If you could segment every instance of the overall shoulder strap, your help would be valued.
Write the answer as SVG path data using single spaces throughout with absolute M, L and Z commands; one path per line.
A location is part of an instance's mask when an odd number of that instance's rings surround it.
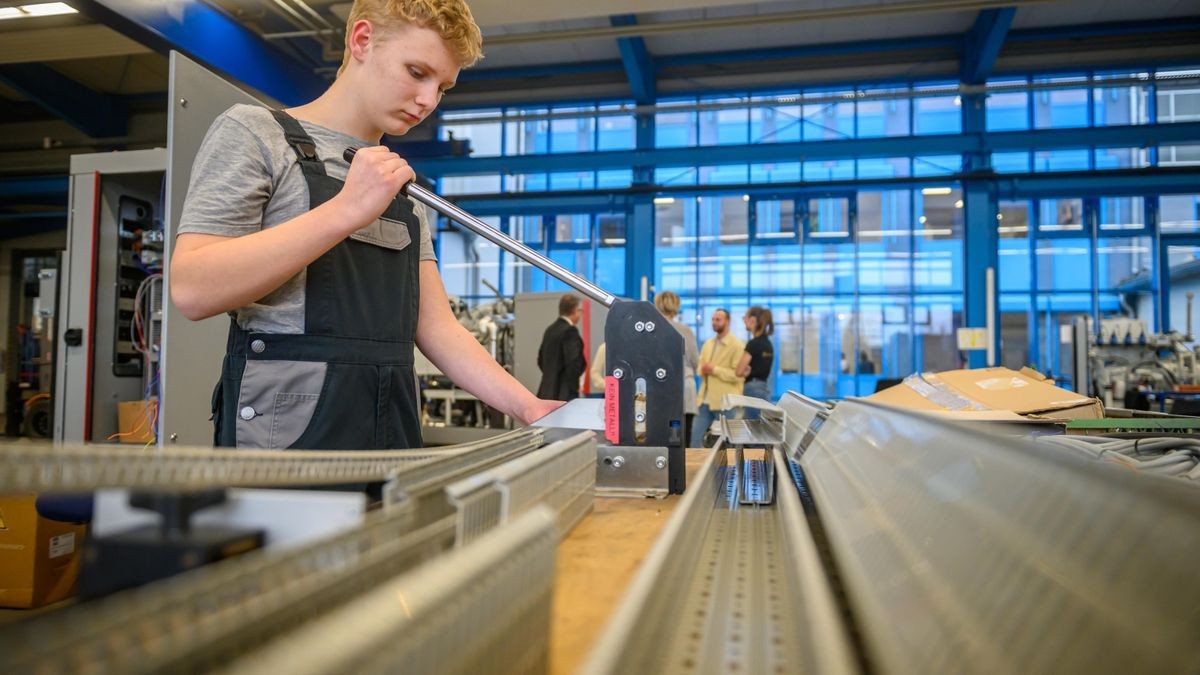
M 283 130 L 287 142 L 296 154 L 304 173 L 314 172 L 320 175 L 326 175 L 323 163 L 316 153 L 316 144 L 303 128 L 299 121 L 281 110 L 271 109 L 272 114 Z

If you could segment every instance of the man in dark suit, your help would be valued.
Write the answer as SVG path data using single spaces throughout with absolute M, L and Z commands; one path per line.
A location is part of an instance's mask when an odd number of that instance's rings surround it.
M 582 315 L 582 305 L 579 297 L 567 293 L 559 300 L 559 317 L 546 329 L 538 354 L 538 365 L 542 372 L 542 378 L 538 390 L 538 396 L 543 399 L 568 401 L 579 397 L 580 378 L 586 370 L 586 361 L 582 337 L 576 326 Z

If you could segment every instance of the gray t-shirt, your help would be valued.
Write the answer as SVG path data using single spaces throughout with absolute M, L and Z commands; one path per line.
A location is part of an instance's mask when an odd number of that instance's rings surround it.
M 284 223 L 309 211 L 309 192 L 294 151 L 287 143 L 282 129 L 269 110 L 258 106 L 238 104 L 218 116 L 210 128 L 195 158 L 178 232 L 228 236 L 242 236 Z M 240 327 L 248 331 L 276 333 L 303 333 L 305 329 L 305 274 L 304 269 L 270 294 L 233 312 Z M 329 176 L 344 180 L 349 167 L 341 155 L 347 147 L 365 147 L 373 143 L 301 120 L 302 127 L 313 139 Z M 420 260 L 436 260 L 430 234 L 428 213 L 423 205 L 413 202 L 413 208 L 420 222 Z

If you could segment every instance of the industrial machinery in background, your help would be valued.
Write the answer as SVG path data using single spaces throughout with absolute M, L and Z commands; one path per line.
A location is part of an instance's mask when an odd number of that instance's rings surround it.
M 1087 344 L 1085 360 L 1076 348 L 1077 371 L 1089 374 L 1080 381 L 1090 382 L 1096 395 L 1104 400 L 1104 405 L 1189 415 L 1200 413 L 1200 370 L 1197 351 L 1191 329 L 1193 292 L 1187 294 L 1187 333 L 1150 333 L 1144 320 L 1122 317 L 1100 319 L 1099 331 L 1090 330 L 1090 317 L 1076 318 L 1074 328 L 1075 344 Z
M 511 427 L 511 422 L 501 413 L 484 404 L 471 394 L 460 389 L 422 354 L 417 361 L 416 371 L 419 379 L 423 400 L 422 424 L 433 432 L 424 434 L 435 441 L 444 439 L 446 427 L 469 427 L 494 430 L 498 433 Z M 449 297 L 451 310 L 459 322 L 508 373 L 513 373 L 515 344 L 514 329 L 514 300 L 503 296 L 489 281 L 483 280 L 484 284 L 496 294 L 496 300 L 471 307 L 463 300 L 454 296 Z

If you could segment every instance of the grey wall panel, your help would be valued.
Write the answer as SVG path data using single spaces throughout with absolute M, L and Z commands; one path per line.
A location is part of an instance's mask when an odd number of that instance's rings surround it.
M 163 324 L 163 367 L 161 375 L 163 397 L 159 420 L 159 435 L 162 443 L 196 446 L 212 445 L 211 394 L 220 372 L 229 320 L 225 315 L 196 322 L 186 320 L 169 299 L 171 278 L 168 264 L 164 282 L 167 301 Z M 168 131 L 167 231 L 165 253 L 169 262 L 195 155 L 214 118 L 236 103 L 263 104 L 259 100 L 176 52 L 170 52 Z
M 68 240 L 60 276 L 62 286 L 58 319 L 56 353 L 57 365 L 55 389 L 54 438 L 57 442 L 82 442 L 84 433 L 85 417 L 84 411 L 87 382 L 87 343 L 92 337 L 89 322 L 89 301 L 92 271 L 93 206 L 98 188 L 98 179 L 93 173 L 72 174 L 69 186 L 70 217 L 68 221 Z M 85 336 L 83 343 L 77 346 L 68 346 L 62 337 L 68 329 L 82 329 Z

